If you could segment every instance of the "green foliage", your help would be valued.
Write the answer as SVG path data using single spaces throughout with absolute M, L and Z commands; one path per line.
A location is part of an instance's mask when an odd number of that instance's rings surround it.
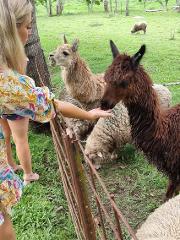
M 35 0 L 35 4 L 38 5 L 46 6 L 47 2 L 46 0 Z
M 94 4 L 98 5 L 102 4 L 100 3 L 104 1 L 102 0 L 85 0 L 88 6 L 89 5 Z
M 48 2 L 48 0 L 35 0 L 35 4 L 37 5 L 41 5 L 46 7 Z M 52 3 L 56 1 L 57 0 L 51 0 L 52 2 Z

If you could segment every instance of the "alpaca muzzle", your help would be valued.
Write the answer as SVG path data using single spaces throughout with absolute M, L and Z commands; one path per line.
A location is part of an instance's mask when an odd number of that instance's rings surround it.
M 102 98 L 101 103 L 100 105 L 102 110 L 106 110 L 114 108 L 114 107 L 116 104 L 111 102 L 107 100 L 103 100 Z

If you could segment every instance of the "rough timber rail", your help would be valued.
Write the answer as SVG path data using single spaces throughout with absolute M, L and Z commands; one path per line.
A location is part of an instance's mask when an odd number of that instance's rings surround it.
M 59 167 L 66 197 L 75 228 L 77 236 L 79 240 L 98 240 L 100 239 L 105 240 L 112 239 L 123 240 L 124 233 L 122 232 L 126 231 L 132 239 L 137 240 L 137 238 L 133 230 L 124 216 L 116 204 L 113 195 L 109 193 L 104 183 L 90 160 L 85 156 L 83 147 L 79 141 L 72 137 L 66 134 L 66 129 L 65 124 L 57 118 L 51 121 L 51 127 L 53 139 L 58 159 Z M 84 158 L 86 164 L 82 164 L 82 157 Z M 106 203 L 102 197 L 102 193 L 106 198 Z M 96 215 L 94 212 L 94 207 L 96 207 Z M 101 195 L 99 189 L 99 188 L 101 188 Z M 92 194 L 88 194 L 90 190 Z M 123 225 L 123 229 L 122 231 L 121 225 Z M 85 168 L 84 165 L 88 165 Z

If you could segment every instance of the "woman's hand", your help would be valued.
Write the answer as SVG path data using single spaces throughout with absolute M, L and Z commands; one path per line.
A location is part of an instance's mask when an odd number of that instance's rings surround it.
M 90 120 L 95 120 L 101 117 L 105 117 L 103 118 L 107 117 L 111 117 L 112 115 L 111 110 L 109 110 L 105 111 L 100 109 L 101 108 L 95 108 L 97 109 L 93 109 L 87 112 L 90 114 Z

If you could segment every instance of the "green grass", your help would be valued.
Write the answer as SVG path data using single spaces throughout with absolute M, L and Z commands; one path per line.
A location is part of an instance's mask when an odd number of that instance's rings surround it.
M 60 44 L 62 43 L 62 36 L 64 32 L 71 43 L 74 38 L 79 38 L 80 42 L 79 47 L 80 54 L 88 63 L 94 73 L 104 72 L 112 60 L 109 44 L 110 39 L 114 40 L 121 51 L 133 54 L 138 50 L 141 44 L 145 43 L 147 46 L 147 52 L 142 62 L 144 66 L 152 78 L 154 82 L 159 83 L 180 81 L 180 14 L 169 10 L 168 12 L 148 13 L 143 12 L 143 4 L 135 1 L 130 2 L 130 16 L 125 18 L 124 14 L 114 15 L 107 15 L 102 12 L 102 7 L 96 6 L 93 14 L 88 14 L 86 5 L 79 1 L 66 1 L 64 16 L 47 18 L 45 10 L 39 6 L 37 10 L 38 16 L 38 28 L 42 45 L 46 56 Z M 37 182 L 25 188 L 24 194 L 20 203 L 14 208 L 13 221 L 17 234 L 17 239 L 22 240 L 57 240 L 76 239 L 76 237 L 64 194 L 62 185 L 58 170 L 58 166 L 50 135 L 36 134 L 31 130 L 29 139 L 33 161 L 33 169 L 40 173 L 40 180 Z M 166 187 L 167 179 L 146 162 L 141 154 L 134 151 L 131 146 L 127 146 L 120 155 L 121 156 L 117 163 L 107 166 L 100 172 L 110 192 L 114 193 L 116 197 L 116 202 L 128 219 L 132 226 L 136 228 L 153 210 L 161 204 Z M 143 16 L 148 24 L 147 35 L 140 34 L 132 35 L 130 31 L 135 21 L 134 16 Z M 53 84 L 57 92 L 63 83 L 60 77 L 60 70 L 57 68 L 49 68 L 52 76 Z M 173 94 L 173 104 L 179 102 L 180 96 L 180 86 L 169 87 Z M 175 31 L 175 39 L 170 41 L 171 31 Z M 169 6 L 170 10 L 174 3 L 170 0 Z
M 27 186 L 24 190 L 22 200 L 15 209 L 15 212 L 13 216 L 13 220 L 16 227 L 17 239 L 24 240 L 28 239 L 37 240 L 46 240 L 53 239 L 51 240 L 62 239 L 76 239 L 72 222 L 68 210 L 58 170 L 58 166 L 55 154 L 50 136 L 40 135 L 30 132 L 30 137 L 29 139 L 33 162 L 33 169 L 40 173 L 40 180 L 37 182 Z

